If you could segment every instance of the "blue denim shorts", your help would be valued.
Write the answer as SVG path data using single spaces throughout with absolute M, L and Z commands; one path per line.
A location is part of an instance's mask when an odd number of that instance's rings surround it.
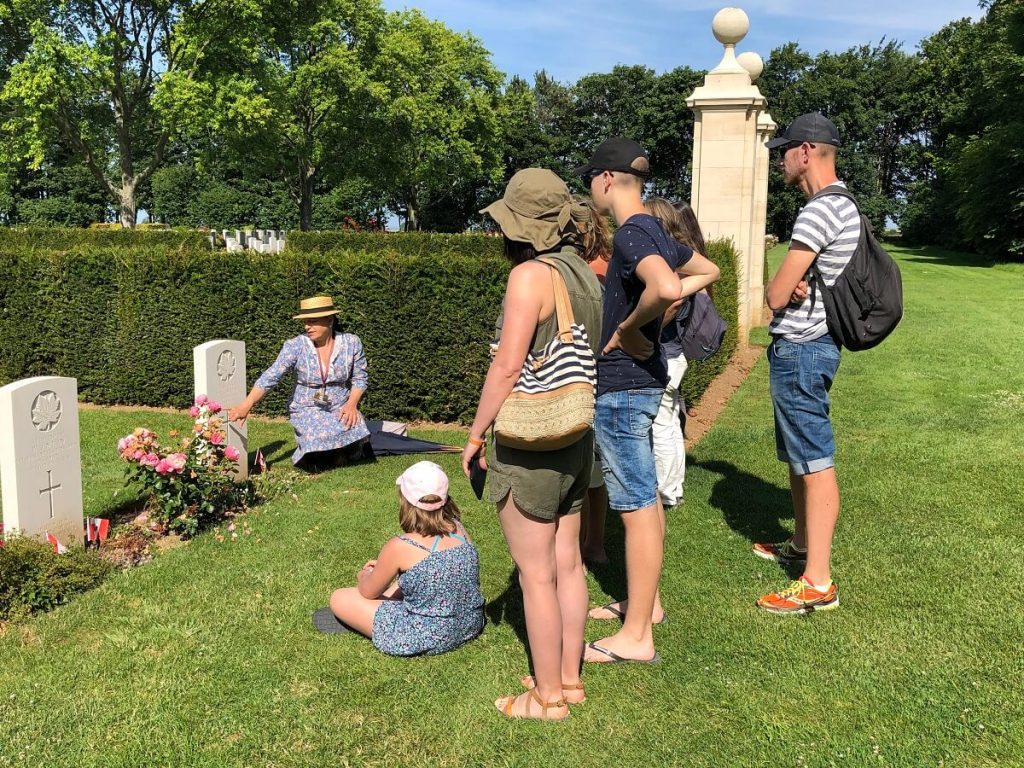
M 835 442 L 829 415 L 830 407 L 829 391 L 840 363 L 840 351 L 831 337 L 826 335 L 817 339 L 799 343 L 776 337 L 767 350 L 770 369 L 770 389 L 774 413 L 776 447 L 779 460 L 789 464 L 795 475 L 806 475 L 834 467 Z
M 657 501 L 657 476 L 652 441 L 652 427 L 664 392 L 660 387 L 609 392 L 601 395 L 596 399 L 595 432 L 601 455 L 610 508 L 617 511 L 632 511 L 654 505 Z

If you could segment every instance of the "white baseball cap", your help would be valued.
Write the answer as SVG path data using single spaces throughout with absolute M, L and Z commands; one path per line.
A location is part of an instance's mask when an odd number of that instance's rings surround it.
M 440 509 L 447 502 L 449 483 L 447 476 L 440 466 L 430 461 L 421 461 L 407 468 L 396 481 L 404 498 L 411 504 L 427 511 L 434 511 Z M 423 503 L 422 499 L 435 495 L 440 501 Z

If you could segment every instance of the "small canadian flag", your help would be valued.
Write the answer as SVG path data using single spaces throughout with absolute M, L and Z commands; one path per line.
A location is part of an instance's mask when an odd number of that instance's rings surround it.
M 107 539 L 109 531 L 109 519 L 90 517 L 85 519 L 86 533 L 87 544 L 98 546 L 99 542 Z
M 268 468 L 266 461 L 260 449 L 257 449 L 254 457 L 254 467 L 256 471 L 254 474 L 258 473 L 261 474 L 266 472 Z
M 66 546 L 61 543 L 55 535 L 50 533 L 47 530 L 46 535 L 47 540 L 52 546 L 55 554 L 64 554 L 67 550 Z

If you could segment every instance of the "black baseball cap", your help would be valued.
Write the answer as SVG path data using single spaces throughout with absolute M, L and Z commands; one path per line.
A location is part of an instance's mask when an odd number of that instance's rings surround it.
M 820 144 L 828 144 L 839 147 L 841 143 L 838 130 L 833 122 L 819 113 L 807 113 L 796 118 L 789 124 L 783 133 L 766 143 L 767 149 L 774 149 L 791 144 L 799 144 L 805 142 Z
M 623 137 L 612 137 L 601 143 L 595 150 L 589 163 L 575 169 L 574 173 L 578 176 L 588 176 L 599 171 L 616 171 L 628 173 L 644 178 L 651 176 L 650 164 L 648 155 L 641 145 L 630 139 Z

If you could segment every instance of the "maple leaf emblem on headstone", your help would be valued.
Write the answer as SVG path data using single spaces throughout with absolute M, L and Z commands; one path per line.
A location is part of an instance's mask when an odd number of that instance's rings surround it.
M 38 430 L 43 432 L 50 431 L 60 420 L 62 407 L 61 402 L 55 392 L 47 391 L 38 395 L 34 401 L 31 413 L 32 422 Z
M 221 381 L 226 381 L 234 374 L 236 365 L 235 357 L 230 350 L 225 350 L 219 355 L 217 363 L 217 374 Z

